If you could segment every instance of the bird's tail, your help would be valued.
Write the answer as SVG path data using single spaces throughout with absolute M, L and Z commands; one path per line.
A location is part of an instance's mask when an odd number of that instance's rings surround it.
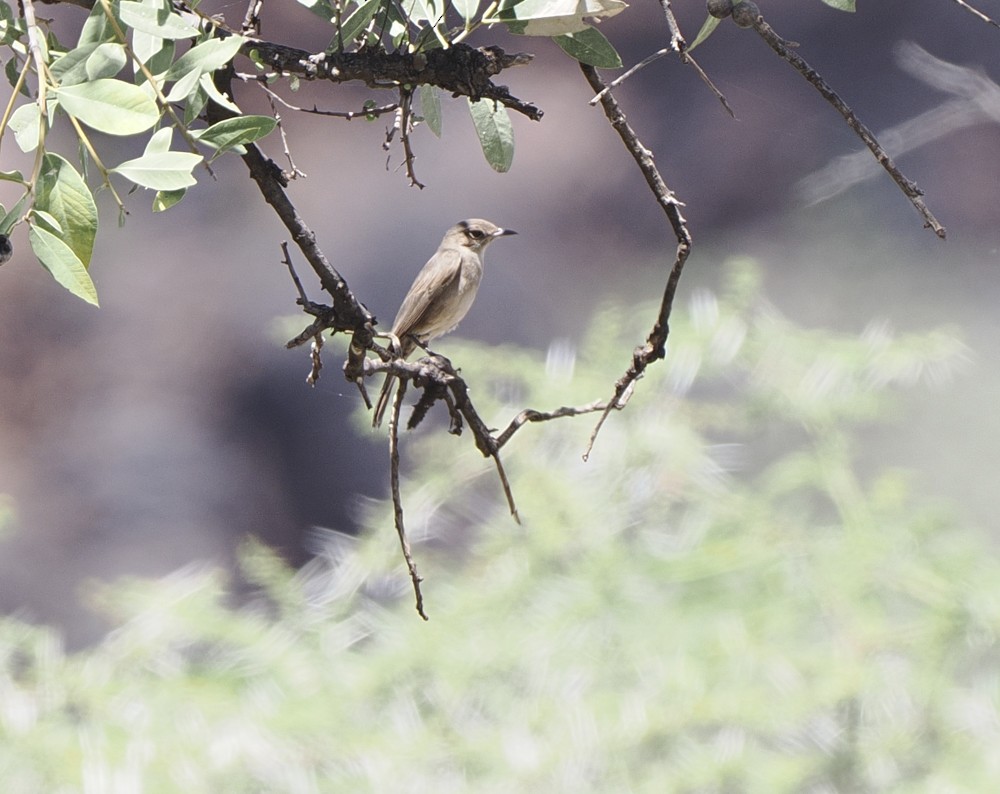
M 387 408 L 392 390 L 396 377 L 390 374 L 386 378 L 378 398 L 374 411 L 372 423 L 373 428 L 377 428 L 381 426 L 386 408 Z

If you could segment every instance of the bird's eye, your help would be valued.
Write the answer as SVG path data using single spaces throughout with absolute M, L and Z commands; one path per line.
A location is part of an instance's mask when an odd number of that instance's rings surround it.
M 481 240 L 486 236 L 484 231 L 477 229 L 471 229 L 467 232 L 471 239 L 477 240 Z

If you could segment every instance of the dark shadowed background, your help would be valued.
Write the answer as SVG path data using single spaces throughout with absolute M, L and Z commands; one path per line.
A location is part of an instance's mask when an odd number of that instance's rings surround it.
M 306 386 L 307 352 L 285 350 L 274 330 L 275 318 L 295 313 L 295 294 L 278 249 L 287 234 L 261 200 L 238 158 L 226 156 L 177 208 L 151 216 L 149 194 L 132 194 L 129 220 L 121 230 L 106 199 L 92 271 L 103 305 L 98 311 L 63 292 L 35 262 L 19 227 L 14 259 L 0 270 L 0 489 L 12 501 L 15 532 L 0 549 L 0 609 L 33 620 L 63 623 L 72 643 L 87 641 L 101 628 L 79 599 L 80 584 L 90 577 L 165 573 L 193 559 L 229 560 L 239 539 L 251 533 L 278 547 L 296 564 L 309 558 L 312 526 L 352 532 L 358 501 L 388 493 L 385 439 L 347 420 L 359 399 L 332 356 L 316 389 Z M 695 54 L 737 112 L 734 122 L 691 71 L 667 57 L 634 76 L 615 93 L 681 200 L 695 241 L 678 300 L 697 286 L 716 287 L 722 261 L 733 254 L 755 257 L 766 273 L 766 290 L 780 309 L 799 322 L 856 331 L 880 317 L 905 330 L 956 325 L 969 343 L 972 363 L 958 381 L 908 401 L 895 426 L 869 436 L 865 457 L 914 467 L 932 490 L 958 502 L 963 516 L 984 526 L 995 520 L 1000 385 L 997 374 L 1000 133 L 995 123 L 983 123 L 952 133 L 899 158 L 899 166 L 927 192 L 927 203 L 948 228 L 948 242 L 938 242 L 884 173 L 823 204 L 806 205 L 795 184 L 860 143 L 828 104 L 754 35 L 727 22 Z M 388 325 L 413 276 L 451 223 L 468 216 L 486 217 L 521 234 L 490 249 L 484 286 L 460 333 L 478 339 L 547 348 L 554 340 L 580 338 L 593 309 L 613 298 L 628 302 L 660 291 L 675 248 L 670 231 L 633 163 L 605 120 L 576 64 L 550 42 L 482 30 L 471 42 L 536 53 L 534 64 L 504 72 L 500 81 L 546 112 L 540 124 L 515 116 L 516 155 L 510 173 L 498 176 L 484 162 L 463 100 L 446 103 L 442 139 L 421 128 L 413 136 L 422 191 L 408 187 L 397 147 L 387 157 L 381 146 L 386 122 L 342 121 L 282 112 L 295 162 L 309 177 L 292 184 L 289 193 L 325 251 L 363 301 Z M 894 51 L 900 42 L 914 41 L 938 57 L 1000 77 L 996 55 L 1000 33 L 946 1 L 860 0 L 858 14 L 840 14 L 816 0 L 773 0 L 761 4 L 767 18 L 878 132 L 948 100 L 896 66 Z M 658 3 L 638 3 L 601 27 L 629 65 L 666 45 L 668 36 Z M 264 37 L 320 52 L 329 42 L 309 11 L 288 2 L 265 17 Z M 338 110 L 358 109 L 372 93 L 358 86 L 305 85 L 288 101 Z M 690 41 L 705 17 L 702 2 L 679 2 L 675 10 Z M 243 85 L 236 99 L 244 109 L 268 112 L 262 93 Z M 52 7 L 67 31 L 83 19 L 80 9 Z M 17 167 L 21 157 L 10 142 L 3 151 L 3 169 Z M 129 157 L 104 138 L 103 149 L 113 163 Z M 243 4 L 212 6 L 237 23 Z M 280 159 L 280 141 L 272 135 L 264 149 Z M 14 193 L 0 182 L 0 199 L 9 206 Z M 301 266 L 311 298 L 322 297 Z M 580 394 L 580 403 L 608 395 Z

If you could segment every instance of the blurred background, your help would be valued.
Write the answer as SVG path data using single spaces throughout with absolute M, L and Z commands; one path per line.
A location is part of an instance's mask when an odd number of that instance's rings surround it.
M 308 352 L 284 350 L 276 320 L 295 313 L 293 286 L 280 259 L 285 231 L 261 200 L 238 158 L 224 157 L 180 205 L 161 215 L 147 212 L 152 195 L 134 193 L 123 228 L 106 200 L 92 270 L 103 307 L 97 311 L 66 294 L 34 260 L 19 228 L 14 259 L 0 270 L 0 484 L 13 516 L 0 556 L 0 610 L 26 620 L 60 626 L 71 648 L 97 639 L 105 626 L 79 598 L 81 582 L 129 574 L 160 576 L 196 559 L 229 565 L 241 539 L 254 535 L 300 566 L 316 552 L 314 527 L 356 533 L 362 504 L 387 496 L 388 459 L 384 437 L 349 419 L 360 398 L 339 376 L 340 362 L 331 354 L 317 388 L 307 387 Z M 927 203 L 949 230 L 947 243 L 937 240 L 882 172 L 825 202 L 809 203 L 799 182 L 860 144 L 832 108 L 753 34 L 726 23 L 694 54 L 736 110 L 732 120 L 691 70 L 666 57 L 633 76 L 615 93 L 684 208 L 695 243 L 677 300 L 684 305 L 699 288 L 719 289 L 723 260 L 738 254 L 757 259 L 768 298 L 792 320 L 806 326 L 859 332 L 875 317 L 906 331 L 953 324 L 969 345 L 971 365 L 956 380 L 908 399 L 891 426 L 871 429 L 859 451 L 863 464 L 912 467 L 923 486 L 954 503 L 965 520 L 996 532 L 998 350 L 1000 139 L 996 122 L 981 119 L 897 158 L 899 166 L 925 190 Z M 550 42 L 483 30 L 470 41 L 535 53 L 533 64 L 502 73 L 500 82 L 546 112 L 538 124 L 513 115 L 517 151 L 509 174 L 494 174 L 483 159 L 463 101 L 446 102 L 442 139 L 421 128 L 413 136 L 422 191 L 407 186 L 400 149 L 382 150 L 386 122 L 340 121 L 281 111 L 296 165 L 309 176 L 290 185 L 289 194 L 327 255 L 386 326 L 415 274 L 449 225 L 464 217 L 485 217 L 521 233 L 489 250 L 486 281 L 460 335 L 492 343 L 513 343 L 544 352 L 554 343 L 578 349 L 597 309 L 614 302 L 627 306 L 661 292 L 675 243 L 641 176 L 597 107 L 576 64 Z M 761 4 L 768 19 L 877 133 L 954 99 L 898 66 L 897 45 L 914 41 L 934 56 L 998 77 L 997 31 L 948 2 L 861 1 L 856 14 L 839 13 L 817 1 L 775 0 Z M 668 43 L 659 5 L 637 3 L 601 27 L 629 66 Z M 320 52 L 329 42 L 307 9 L 288 3 L 265 10 L 264 37 Z M 373 94 L 359 86 L 304 85 L 290 102 L 355 111 Z M 567 398 L 579 404 L 607 396 L 644 332 L 640 329 L 608 367 L 603 384 Z M 705 18 L 702 2 L 683 2 L 674 8 L 690 41 Z M 268 112 L 265 99 L 250 85 L 236 99 L 246 111 Z M 50 11 L 68 31 L 81 22 L 83 11 L 61 6 Z M 202 6 L 238 23 L 243 3 Z M 18 154 L 11 143 L 3 151 L 3 169 L 19 167 Z M 135 155 L 100 141 L 114 162 Z M 322 297 L 297 258 L 311 298 Z M 279 141 L 265 141 L 267 152 L 281 163 Z M 0 199 L 8 207 L 16 194 L 0 182 Z M 565 464 L 575 466 L 579 450 L 570 449 Z

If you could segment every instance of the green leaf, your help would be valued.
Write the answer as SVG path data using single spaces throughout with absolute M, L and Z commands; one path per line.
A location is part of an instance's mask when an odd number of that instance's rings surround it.
M 566 53 L 580 62 L 599 68 L 621 68 L 622 60 L 614 48 L 603 34 L 595 28 L 591 27 L 579 32 L 557 36 L 552 38 Z
M 172 140 L 173 131 L 171 127 L 164 127 L 154 132 L 147 143 L 143 154 L 151 154 L 169 151 Z
M 87 59 L 85 64 L 86 76 L 89 81 L 105 78 L 114 77 L 124 68 L 127 58 L 125 48 L 119 43 L 104 43 L 99 45 Z
M 240 108 L 236 105 L 224 94 L 219 90 L 210 74 L 203 74 L 199 79 L 199 87 L 208 97 L 217 104 L 235 113 L 241 113 Z
M 90 57 L 101 45 L 97 43 L 92 43 L 79 46 L 54 60 L 50 67 L 50 71 L 57 82 L 62 86 L 68 86 L 88 81 L 87 62 Z
M 350 43 L 367 28 L 374 16 L 383 5 L 384 0 L 366 0 L 352 13 L 342 23 L 339 36 L 335 36 L 328 49 L 332 51 L 339 50 L 341 43 L 346 44 Z
M 78 48 L 88 45 L 97 45 L 104 42 L 115 41 L 116 37 L 115 31 L 109 23 L 102 6 L 99 2 L 95 2 L 88 17 L 83 24 L 77 46 Z
M 33 251 L 41 263 L 50 273 L 57 282 L 73 294 L 92 305 L 99 306 L 96 289 L 89 274 L 72 249 L 57 236 L 43 228 L 31 224 L 29 231 L 29 242 Z
M 475 102 L 468 100 L 470 111 L 486 160 L 495 171 L 502 173 L 508 171 L 512 163 L 514 151 L 513 130 L 509 116 L 504 106 L 491 100 L 484 99 Z
M 197 131 L 192 133 L 199 142 L 220 150 L 224 150 L 255 141 L 269 134 L 276 127 L 276 120 L 268 116 L 256 115 L 249 115 L 223 120 L 203 130 Z
M 149 129 L 158 121 L 159 114 L 156 104 L 141 88 L 117 79 L 101 79 L 92 82 L 61 88 L 55 92 L 64 109 L 83 123 L 97 130 L 113 135 L 132 135 Z
M 10 57 L 4 67 L 5 75 L 12 88 L 17 84 L 22 66 L 16 57 Z M 21 84 L 20 92 L 24 97 L 32 98 L 27 86 L 27 80 Z
M 0 234 L 4 234 L 9 235 L 13 228 L 19 220 L 25 209 L 31 197 L 31 193 L 25 191 L 17 202 L 0 220 Z
M 32 217 L 35 222 L 41 221 L 41 228 L 45 228 L 61 238 L 63 233 L 62 227 L 57 219 L 49 213 L 36 207 L 32 211 Z
M 849 12 L 856 12 L 856 0 L 823 0 L 824 3 L 838 10 Z
M 197 36 L 200 32 L 196 26 L 183 19 L 179 14 L 172 12 L 166 4 L 162 4 L 158 7 L 137 2 L 122 1 L 119 5 L 119 10 L 123 22 L 138 31 L 164 39 L 185 39 Z
M 123 163 L 111 170 L 116 173 L 143 187 L 164 191 L 175 190 L 197 184 L 192 174 L 193 169 L 204 159 L 200 156 L 192 153 L 168 151 L 150 153 Z
M 8 122 L 8 127 L 14 132 L 15 140 L 21 150 L 27 153 L 35 150 L 39 142 L 41 115 L 37 104 L 32 102 L 20 106 L 12 113 Z
M 179 80 L 191 72 L 197 72 L 199 76 L 205 73 L 212 72 L 227 64 L 238 52 L 245 40 L 240 36 L 230 36 L 224 39 L 210 39 L 195 46 L 182 55 L 169 69 L 166 76 L 167 81 Z
M 26 184 L 22 173 L 16 170 L 7 172 L 0 170 L 0 181 L 7 181 L 16 182 L 22 184 Z
M 199 85 L 188 98 L 184 110 L 184 119 L 185 125 L 189 126 L 195 122 L 199 117 L 208 101 L 208 95 Z
M 688 52 L 692 51 L 709 37 L 714 31 L 721 21 L 721 20 L 715 17 L 708 15 L 692 44 L 687 49 Z
M 180 202 L 186 193 L 186 189 L 182 189 L 167 191 L 159 191 L 155 196 L 152 207 L 152 212 L 163 212 Z
M 329 22 L 335 18 L 335 13 L 330 3 L 326 0 L 298 0 L 299 3 L 309 9 L 318 16 Z
M 466 22 L 473 20 L 478 10 L 480 4 L 479 0 L 451 0 L 451 4 Z
M 513 34 L 537 36 L 555 36 L 582 31 L 589 26 L 585 19 L 596 18 L 608 18 L 621 12 L 627 6 L 623 0 L 501 0 L 495 13 L 485 18 L 483 22 L 505 22 Z
M 72 250 L 84 267 L 89 267 L 98 226 L 98 214 L 96 205 L 90 190 L 82 178 L 68 161 L 57 154 L 47 153 L 44 157 L 36 195 L 35 210 L 48 212 L 55 218 L 61 229 L 61 238 Z
M 199 90 L 199 82 L 202 76 L 202 72 L 196 68 L 183 75 L 175 83 L 166 97 L 169 102 L 179 102 L 184 100 Z
M 424 84 L 418 87 L 421 111 L 424 121 L 435 136 L 440 137 L 442 132 L 442 119 L 439 89 L 434 86 Z

